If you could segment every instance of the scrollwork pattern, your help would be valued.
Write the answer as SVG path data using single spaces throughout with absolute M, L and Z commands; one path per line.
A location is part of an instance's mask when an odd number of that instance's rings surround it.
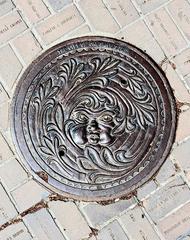
M 135 146 L 127 144 L 127 139 L 143 138 L 147 132 L 153 131 L 156 120 L 156 106 L 150 89 L 146 87 L 147 83 L 136 69 L 129 65 L 125 65 L 118 59 L 109 56 L 107 57 L 93 57 L 84 62 L 82 59 L 72 59 L 60 63 L 56 74 L 42 80 L 33 94 L 31 102 L 31 107 L 34 113 L 35 125 L 31 130 L 36 139 L 38 151 L 48 164 L 66 178 L 83 183 L 105 183 L 125 176 L 139 161 L 139 155 Z M 143 142 L 139 147 L 143 146 Z

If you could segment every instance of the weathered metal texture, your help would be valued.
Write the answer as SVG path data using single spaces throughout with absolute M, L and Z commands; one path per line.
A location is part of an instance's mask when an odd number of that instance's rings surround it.
M 171 148 L 174 139 L 176 127 L 176 108 L 173 93 L 166 78 L 154 61 L 143 52 L 130 44 L 114 39 L 103 37 L 84 37 L 66 41 L 48 50 L 32 63 L 23 75 L 16 89 L 12 107 L 12 129 L 14 142 L 18 150 L 34 172 L 35 177 L 44 185 L 68 197 L 90 201 L 102 201 L 122 197 L 135 189 L 153 176 L 165 160 Z

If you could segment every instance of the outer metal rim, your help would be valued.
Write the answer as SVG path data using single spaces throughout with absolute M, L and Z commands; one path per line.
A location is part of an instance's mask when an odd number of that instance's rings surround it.
M 28 74 L 33 68 L 37 66 L 38 62 L 40 61 L 49 54 L 54 51 L 73 42 L 74 43 L 78 41 L 89 40 L 89 41 L 94 40 L 96 41 L 99 40 L 107 42 L 113 42 L 116 44 L 123 44 L 132 48 L 139 52 L 154 69 L 159 75 L 163 82 L 167 91 L 168 95 L 170 99 L 171 115 L 172 116 L 170 137 L 169 135 L 168 139 L 168 143 L 166 148 L 163 154 L 161 159 L 158 161 L 156 166 L 152 169 L 150 169 L 150 172 L 133 186 L 120 192 L 104 196 L 93 197 L 87 196 L 81 196 L 61 191 L 53 186 L 51 186 L 44 181 L 32 170 L 31 171 L 37 181 L 41 184 L 47 188 L 65 196 L 65 197 L 72 198 L 79 200 L 90 201 L 105 201 L 122 197 L 130 193 L 143 184 L 149 180 L 159 169 L 167 157 L 169 153 L 173 143 L 175 139 L 175 135 L 177 123 L 177 111 L 176 107 L 175 98 L 172 90 L 166 77 L 164 73 L 153 60 L 149 56 L 139 49 L 132 45 L 128 43 L 118 40 L 111 38 L 94 36 L 88 36 L 74 39 L 66 41 L 55 46 L 51 48 L 45 52 L 33 62 L 30 65 L 26 70 L 22 76 L 15 90 L 14 96 L 12 101 L 11 110 L 11 129 L 13 141 L 17 151 L 20 157 L 26 161 L 23 161 L 28 163 L 26 158 L 23 154 L 22 149 L 22 143 L 18 143 L 18 128 L 17 123 L 20 124 L 20 120 L 17 115 L 17 103 L 20 90 L 23 83 L 25 79 Z

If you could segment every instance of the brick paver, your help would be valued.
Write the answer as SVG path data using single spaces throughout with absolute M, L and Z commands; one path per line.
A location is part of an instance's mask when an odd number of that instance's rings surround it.
M 190 227 L 190 217 L 189 215 L 190 203 L 188 203 L 161 221 L 159 222 L 158 226 L 163 234 L 167 240 L 175 239 L 179 239 L 182 235 L 185 239 L 185 236 L 188 236 L 190 232 L 189 225 Z
M 52 213 L 56 218 L 64 231 L 65 235 L 69 238 L 73 240 L 79 240 L 89 236 L 89 235 L 91 232 L 91 231 L 87 223 L 82 215 L 74 203 L 70 202 L 66 203 L 58 201 L 59 202 L 53 202 L 49 204 L 50 211 L 52 212 Z M 67 219 L 67 221 L 64 220 Z M 81 230 L 82 228 L 82 232 Z
M 20 212 L 22 212 L 28 209 L 39 202 L 44 198 L 46 198 L 49 194 L 47 191 L 34 181 L 32 180 L 31 180 L 26 183 L 25 183 L 20 187 L 12 191 L 11 194 L 13 197 L 17 205 Z
M 47 8 L 44 3 L 40 0 L 27 0 L 23 1 L 21 0 L 17 0 L 17 3 L 19 7 L 20 7 L 23 12 L 24 16 L 25 14 L 27 18 L 28 18 L 31 23 L 35 23 L 43 19 L 49 15 L 50 14 Z
M 179 70 L 183 76 L 185 76 L 189 74 L 190 74 L 190 50 L 189 48 L 185 50 L 178 55 L 174 57 L 174 60 L 177 65 L 179 69 Z
M 181 29 L 185 35 L 188 39 L 189 41 L 190 39 L 190 16 L 189 14 L 190 10 L 190 6 L 188 1 L 186 0 L 173 0 L 168 6 L 169 11 L 170 11 L 172 16 L 177 24 Z
M 130 0 L 124 0 L 126 1 L 121 0 L 113 1 L 111 0 L 107 0 L 104 2 L 108 4 L 106 4 L 110 10 L 110 11 L 113 15 L 121 27 L 123 27 L 132 22 L 136 20 L 139 16 L 138 12 L 137 11 L 134 6 Z
M 162 218 L 169 213 L 176 207 L 178 207 L 182 204 L 186 203 L 190 198 L 190 191 L 188 187 L 180 177 L 178 177 L 171 182 L 166 185 L 162 187 L 143 202 L 143 206 L 144 206 L 148 213 L 154 221 L 157 221 Z
M 22 65 L 17 57 L 14 52 L 10 45 L 6 45 L 0 49 L 0 75 L 2 79 L 2 82 L 4 85 L 8 90 L 10 92 L 12 88 L 14 83 L 22 69 Z
M 144 213 L 140 207 L 135 207 L 135 208 L 129 211 L 120 218 L 121 223 L 123 224 L 130 239 L 136 239 L 141 240 L 145 239 L 150 240 L 154 239 L 155 240 L 159 240 L 159 238 L 155 231 L 148 220 Z
M 177 54 L 180 50 L 181 49 L 187 47 L 187 44 L 177 27 L 170 17 L 166 10 L 164 9 L 160 9 L 155 12 L 150 14 L 147 18 L 148 21 L 151 29 L 153 32 L 155 36 L 164 49 L 167 56 L 171 56 Z
M 116 239 L 119 240 L 128 240 L 128 236 L 127 238 L 126 234 L 119 223 L 116 220 L 112 222 L 102 229 L 99 233 L 97 237 L 98 240 L 105 240 L 103 239 L 110 240 Z
M 95 203 L 89 204 L 82 209 L 82 212 L 87 216 L 89 220 L 91 225 L 94 227 L 96 227 L 104 223 L 109 221 L 111 219 L 115 217 L 113 216 L 120 214 L 124 211 L 128 209 L 131 205 L 135 204 L 135 203 L 134 199 L 129 199 L 131 200 L 127 200 L 114 203 L 116 204 L 111 204 L 104 206 Z
M 153 37 L 153 36 L 145 22 L 142 20 L 140 20 L 128 26 L 123 30 L 116 35 L 118 37 L 128 42 L 132 43 L 143 50 L 147 52 L 147 54 L 148 54 L 159 63 L 165 58 L 164 53 L 158 43 Z M 150 46 L 152 46 L 151 50 L 150 47 Z
M 20 222 L 18 223 L 17 223 L 13 225 L 8 226 L 7 228 L 0 232 L 0 237 L 2 240 L 6 240 L 10 239 L 10 240 L 14 239 L 21 240 L 31 240 L 33 239 L 26 226 L 21 222 Z
M 64 7 L 64 6 L 68 6 L 67 5 L 72 3 L 74 1 L 72 0 L 48 0 L 49 3 L 52 8 L 56 11 L 57 11 Z
M 20 184 L 25 182 L 24 181 L 28 179 L 28 176 L 26 172 L 18 161 L 14 158 L 12 159 L 1 166 L 0 167 L 0 178 L 2 182 L 6 185 L 7 189 L 12 190 Z
M 55 223 L 53 218 L 51 216 L 47 211 L 46 209 L 41 209 L 35 213 L 31 214 L 28 215 L 24 217 L 24 220 L 31 228 L 32 233 L 38 238 L 36 239 L 51 240 L 65 240 L 65 238 Z
M 81 15 L 77 9 L 74 5 L 72 5 L 65 9 L 60 13 L 49 18 L 43 22 L 39 24 L 36 28 L 37 32 L 38 32 L 42 39 L 46 44 L 51 43 L 51 42 L 56 40 L 61 37 L 65 34 L 73 30 L 82 24 L 84 21 Z
M 6 192 L 1 183 L 0 185 L 0 193 L 1 197 L 0 206 L 0 225 L 4 224 L 5 223 L 11 219 L 17 216 L 17 212 L 13 204 L 10 200 L 9 197 Z
M 118 31 L 119 30 L 119 26 L 115 20 L 112 16 L 110 12 L 106 7 L 102 0 L 90 1 L 92 0 L 80 0 L 80 2 L 79 3 L 81 8 L 85 15 L 88 19 L 93 28 L 97 31 L 110 33 L 114 33 Z M 102 19 L 103 21 L 99 20 Z M 97 10 L 98 8 L 98 12 Z
M 135 0 L 139 6 L 142 12 L 145 13 L 149 13 L 153 10 L 154 10 L 160 6 L 168 1 L 169 0 Z
M 180 240 L 189 239 L 190 233 L 190 163 L 189 159 L 190 153 L 190 37 L 190 0 L 184 0 L 0 0 L 0 197 L 0 240 L 7 240 L 124 240 Z M 25 167 L 23 168 L 21 160 L 16 153 L 11 140 L 10 129 L 10 106 L 15 86 L 25 68 L 45 49 L 66 39 L 90 34 L 110 36 L 132 43 L 148 53 L 160 66 L 166 74 L 178 102 L 179 114 L 177 133 L 172 152 L 160 170 L 153 179 L 137 190 L 136 196 L 130 199 L 122 200 L 104 206 L 97 203 L 84 203 L 62 200 L 59 196 L 52 198 L 49 192 L 32 179 L 31 175 Z
M 14 5 L 11 0 L 5 0 L 7 1 L 3 0 L 0 0 L 0 16 L 1 16 L 7 13 L 13 9 L 14 7 Z
M 25 33 L 21 35 L 17 38 L 12 41 L 12 45 L 14 46 L 15 50 L 21 57 L 26 64 L 29 64 L 38 54 L 42 49 L 38 42 L 32 33 L 29 31 L 30 32 L 25 32 Z
M 17 11 L 15 11 L 6 16 L 1 18 L 0 23 L 0 44 L 5 43 L 12 38 L 13 38 L 19 34 L 20 33 L 24 31 L 27 27 L 23 20 Z

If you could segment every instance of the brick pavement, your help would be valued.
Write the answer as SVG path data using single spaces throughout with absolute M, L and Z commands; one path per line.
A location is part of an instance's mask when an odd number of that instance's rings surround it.
M 190 153 L 190 17 L 190 0 L 11 0 L 0 0 L 0 197 L 0 240 L 7 240 L 107 240 L 165 240 L 180 240 L 190 239 L 190 163 L 189 159 Z M 158 173 L 154 178 L 139 189 L 134 197 L 128 200 L 121 200 L 115 203 L 104 206 L 94 203 L 85 203 L 72 201 L 68 202 L 59 196 L 54 195 L 43 188 L 34 181 L 31 175 L 16 154 L 12 145 L 9 124 L 9 108 L 14 89 L 20 76 L 31 61 L 48 48 L 68 38 L 91 34 L 110 36 L 130 42 L 147 52 L 162 68 L 166 74 L 174 91 L 175 96 L 179 103 L 180 110 L 176 141 L 169 157 Z

